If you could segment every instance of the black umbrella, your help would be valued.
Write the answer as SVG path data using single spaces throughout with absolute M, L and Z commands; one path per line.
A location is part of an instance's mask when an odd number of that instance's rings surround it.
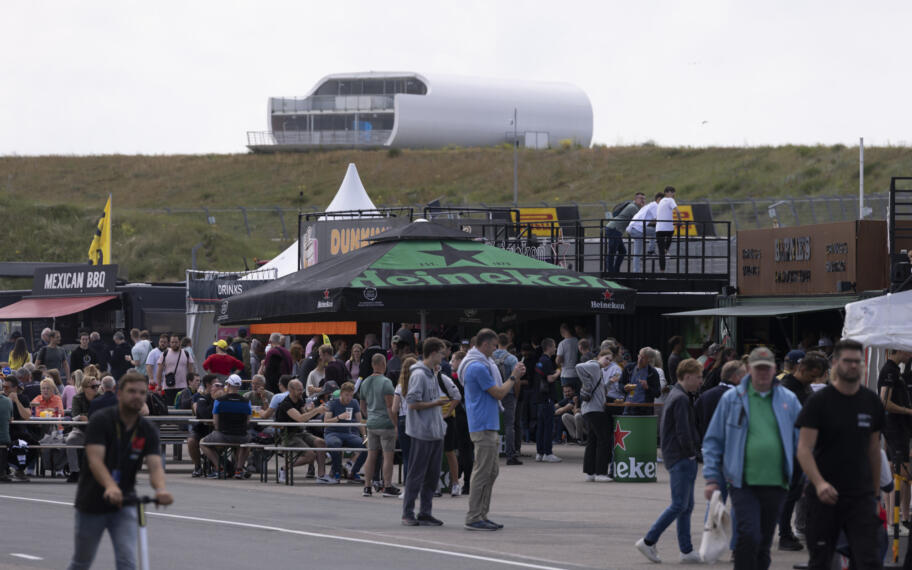
M 521 314 L 525 317 L 559 314 L 572 315 L 633 313 L 635 291 L 599 277 L 575 272 L 532 258 L 478 242 L 469 234 L 430 222 L 418 221 L 374 236 L 370 245 L 304 269 L 224 301 L 217 320 L 224 323 L 279 322 L 304 319 L 311 320 L 401 320 L 416 312 L 443 320 L 452 318 L 478 323 L 482 315 L 508 321 Z

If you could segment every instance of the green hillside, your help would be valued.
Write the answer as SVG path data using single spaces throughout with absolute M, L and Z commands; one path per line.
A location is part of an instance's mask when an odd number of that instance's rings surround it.
M 197 261 L 201 269 L 243 270 L 243 259 L 269 258 L 291 242 L 282 239 L 281 222 L 285 224 L 285 237 L 293 241 L 297 226 L 296 215 L 287 211 L 282 219 L 276 211 L 249 211 L 251 234 L 248 238 L 239 208 L 323 209 L 335 195 L 349 161 L 355 163 L 371 198 L 379 205 L 420 205 L 437 198 L 450 205 L 507 205 L 512 199 L 512 151 L 509 147 L 428 151 L 345 150 L 296 154 L 159 156 L 79 156 L 0 157 L 0 222 L 4 228 L 5 260 L 84 261 L 94 224 L 108 194 L 114 194 L 114 260 L 131 280 L 181 280 L 190 264 L 191 247 L 202 242 Z M 785 196 L 856 195 L 858 180 L 858 150 L 850 147 L 669 148 L 648 145 L 633 147 L 598 147 L 587 149 L 522 150 L 519 159 L 520 204 L 568 202 L 613 204 L 637 191 L 652 193 L 669 184 L 677 186 L 679 200 L 755 198 Z M 885 192 L 891 176 L 912 174 L 912 151 L 902 146 L 865 149 L 866 189 L 870 192 Z M 582 212 L 587 218 L 601 215 L 605 207 L 593 205 Z M 214 224 L 208 223 L 200 208 L 231 211 L 213 211 Z

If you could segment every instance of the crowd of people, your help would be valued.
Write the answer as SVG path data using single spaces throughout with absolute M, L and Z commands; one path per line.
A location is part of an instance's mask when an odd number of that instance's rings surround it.
M 878 379 L 878 394 L 860 386 L 862 347 L 853 341 L 828 342 L 785 353 L 780 371 L 774 353 L 764 346 L 740 356 L 734 349 L 707 342 L 693 359 L 680 336 L 669 339 L 667 358 L 650 346 L 633 352 L 613 337 L 597 343 L 583 327 L 563 323 L 556 336 L 518 340 L 511 329 L 499 334 L 487 328 L 466 341 L 428 338 L 422 342 L 404 325 L 383 349 L 375 333 L 366 333 L 362 344 L 329 343 L 323 335 L 294 340 L 273 332 L 265 343 L 240 330 L 236 337 L 213 342 L 198 374 L 188 339 L 162 334 L 153 348 L 148 332 L 115 333 L 113 346 L 104 346 L 93 332 L 80 333 L 78 346 L 68 353 L 61 348 L 59 331 L 45 330 L 42 346 L 23 355 L 24 339 L 14 334 L 6 348 L 0 404 L 0 481 L 29 480 L 42 444 L 60 440 L 75 446 L 88 445 L 86 430 L 9 424 L 8 419 L 69 416 L 81 421 L 117 404 L 118 380 L 127 376 L 146 384 L 140 415 L 168 414 L 168 406 L 192 410 L 197 419 L 186 439 L 194 476 L 246 478 L 263 463 L 242 444 L 261 440 L 303 450 L 294 461 L 321 485 L 346 480 L 361 485 L 363 496 L 401 497 L 404 525 L 439 525 L 432 511 L 433 497 L 469 495 L 466 530 L 502 529 L 487 517 L 501 456 L 507 466 L 522 466 L 521 445 L 535 442 L 534 462 L 560 463 L 554 445 L 584 445 L 583 481 L 611 482 L 614 415 L 659 415 L 661 457 L 670 475 L 671 503 L 636 546 L 650 561 L 660 561 L 655 545 L 666 528 L 676 520 L 681 563 L 700 561 L 689 534 L 698 466 L 702 461 L 707 501 L 717 492 L 732 503 L 734 530 L 731 544 L 736 568 L 768 568 L 777 527 L 779 550 L 809 550 L 811 568 L 821 568 L 837 549 L 849 553 L 858 568 L 877 567 L 884 554 L 886 535 L 881 516 L 890 505 L 891 468 L 903 474 L 900 510 L 904 527 L 910 527 L 908 477 L 912 406 L 911 353 L 892 351 Z M 49 458 L 70 481 L 78 482 L 85 460 L 75 448 Z M 401 455 L 405 489 L 394 486 L 392 473 L 397 454 Z M 215 451 L 216 444 L 235 448 L 230 462 Z M 259 425 L 264 419 L 293 425 L 279 428 Z M 350 461 L 338 450 L 352 449 Z
M 709 502 L 717 492 L 721 501 L 730 500 L 733 532 L 730 545 L 735 568 L 764 569 L 771 567 L 771 549 L 778 529 L 778 549 L 789 551 L 808 550 L 810 568 L 830 568 L 835 552 L 850 558 L 852 568 L 880 568 L 887 551 L 886 514 L 892 504 L 892 472 L 908 468 L 909 436 L 906 419 L 912 412 L 908 397 L 912 376 L 909 365 L 912 353 L 891 350 L 878 379 L 879 395 L 863 386 L 864 346 L 850 339 L 833 343 L 823 338 L 812 351 L 792 350 L 785 355 L 781 372 L 773 351 L 761 345 L 745 355 L 717 346 L 706 347 L 704 363 L 692 358 L 668 359 L 676 380 L 663 406 L 661 434 L 662 458 L 670 476 L 671 502 L 636 546 L 649 561 L 661 562 L 655 545 L 666 528 L 676 522 L 680 563 L 702 562 L 691 541 L 691 523 L 698 464 L 703 462 L 704 496 Z M 903 527 L 908 527 L 908 494 L 902 499 Z M 882 434 L 888 451 L 883 451 Z

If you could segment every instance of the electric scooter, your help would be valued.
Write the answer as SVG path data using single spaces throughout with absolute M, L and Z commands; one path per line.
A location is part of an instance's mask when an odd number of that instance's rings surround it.
M 138 554 L 140 566 L 140 570 L 150 570 L 147 528 L 147 521 L 145 511 L 145 505 L 149 503 L 157 503 L 156 497 L 131 495 L 123 498 L 122 503 L 124 507 L 136 505 L 137 509 L 139 533 L 139 547 Z

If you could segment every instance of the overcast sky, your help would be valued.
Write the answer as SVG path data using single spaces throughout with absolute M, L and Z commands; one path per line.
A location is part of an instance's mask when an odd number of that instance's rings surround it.
M 855 145 L 862 135 L 867 145 L 906 144 L 912 136 L 910 45 L 902 26 L 912 17 L 912 3 L 770 0 L 760 2 L 724 1 L 459 1 L 259 1 L 51 2 L 16 0 L 0 5 L 3 27 L 0 40 L 0 154 L 199 153 L 245 153 L 246 130 L 266 130 L 266 101 L 269 96 L 302 96 L 325 74 L 369 70 L 400 70 L 572 82 L 589 94 L 594 112 L 594 142 L 610 145 L 655 142 L 660 145 L 723 146 L 835 143 Z

